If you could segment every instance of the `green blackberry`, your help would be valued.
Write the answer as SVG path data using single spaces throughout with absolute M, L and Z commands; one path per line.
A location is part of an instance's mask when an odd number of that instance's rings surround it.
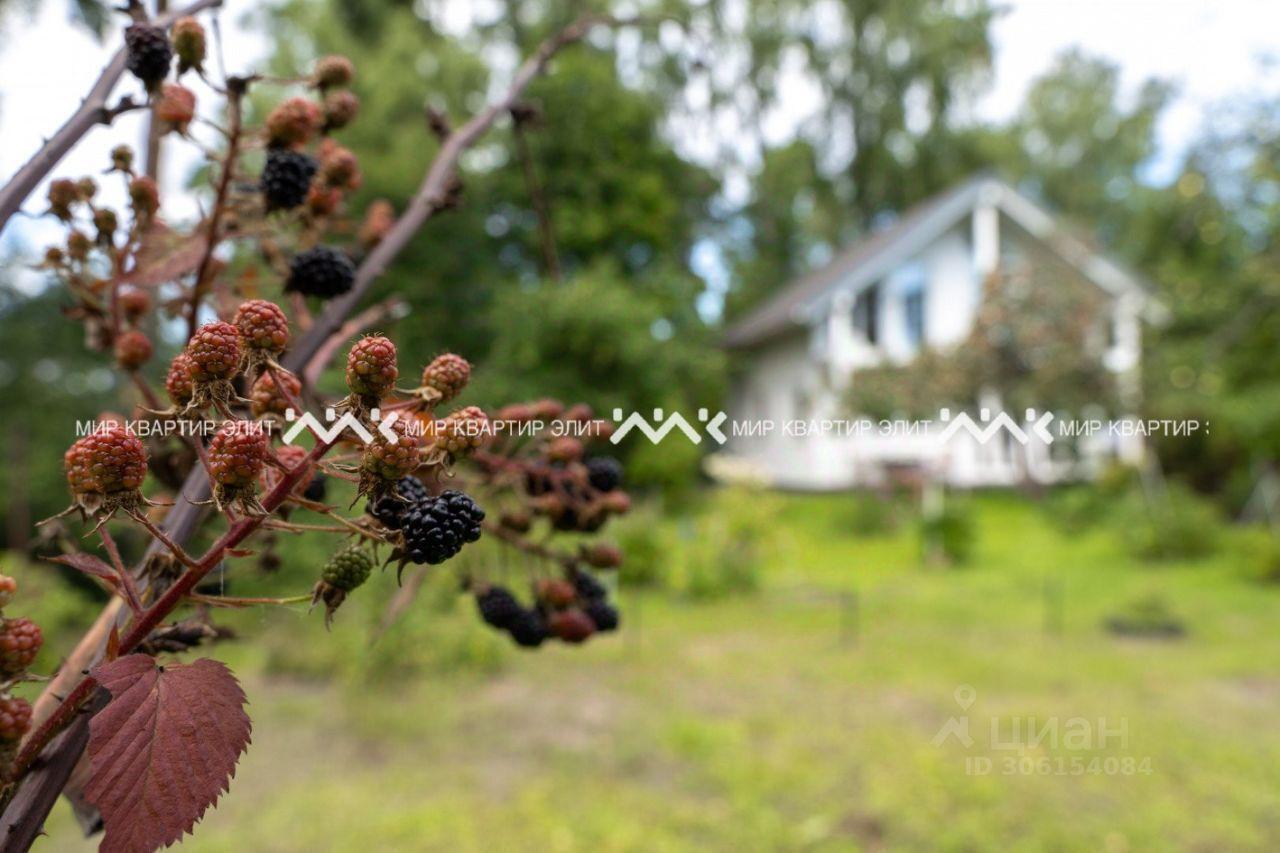
M 321 578 L 322 582 L 345 592 L 349 592 L 361 586 L 368 578 L 373 568 L 373 560 L 367 552 L 357 545 L 353 545 L 334 555 L 324 567 Z
M 436 565 L 456 555 L 465 543 L 477 541 L 481 533 L 480 523 L 486 515 L 469 496 L 455 490 L 447 490 L 438 496 L 427 498 L 413 505 L 405 515 L 402 524 L 405 553 L 413 563 Z
M 589 600 L 583 606 L 583 610 L 599 632 L 610 632 L 616 630 L 620 622 L 620 616 L 617 609 L 604 600 Z
M 127 69 L 144 84 L 149 91 L 155 91 L 169 73 L 173 57 L 173 52 L 168 35 L 162 27 L 141 23 L 136 23 L 126 27 L 125 36 L 127 57 L 126 64 Z
M 349 593 L 360 586 L 367 580 L 373 569 L 373 560 L 369 553 L 357 545 L 351 545 L 333 556 L 325 566 L 320 579 L 312 590 L 312 606 L 323 601 L 325 608 L 325 618 L 326 628 L 330 624 L 334 613 L 343 602 Z
M 590 457 L 585 463 L 588 470 L 588 480 L 593 488 L 602 492 L 612 492 L 621 486 L 623 475 L 623 467 L 614 457 Z
M 280 149 L 273 149 L 268 151 L 265 165 L 261 175 L 260 183 L 268 210 L 288 210 L 299 206 L 306 198 L 317 167 L 315 159 L 304 153 Z
M 354 283 L 355 273 L 354 262 L 344 253 L 326 245 L 318 245 L 296 255 L 292 260 L 286 289 L 292 291 L 323 298 L 331 298 L 348 292 Z
M 367 512 L 375 518 L 387 529 L 398 530 L 402 527 L 405 515 L 411 507 L 430 497 L 428 490 L 416 477 L 404 476 L 397 482 L 394 493 L 384 494 L 370 501 L 367 506 Z
M 508 629 L 524 616 L 525 610 L 509 590 L 501 586 L 493 586 L 475 595 L 478 610 L 483 621 L 487 624 L 499 629 Z
M 535 610 L 522 610 L 517 618 L 507 626 L 507 630 L 517 645 L 528 648 L 535 648 L 541 645 L 548 636 L 547 625 L 542 615 Z

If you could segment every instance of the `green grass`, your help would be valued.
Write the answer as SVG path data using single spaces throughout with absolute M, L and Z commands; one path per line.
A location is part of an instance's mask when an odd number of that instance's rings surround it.
M 391 585 L 389 577 L 345 605 L 330 636 L 299 612 L 237 613 L 230 619 L 246 639 L 217 649 L 247 681 L 255 741 L 224 802 L 185 845 L 192 850 L 974 850 L 1276 849 L 1280 844 L 1280 589 L 1248 583 L 1232 547 L 1194 562 L 1135 563 L 1106 528 L 1067 534 L 1046 520 L 1044 509 L 1009 495 L 983 495 L 972 500 L 978 532 L 972 561 L 961 569 L 922 568 L 913 524 L 876 537 L 851 536 L 849 497 L 784 497 L 770 510 L 780 533 L 756 594 L 700 601 L 668 593 L 623 590 L 624 631 L 581 648 L 520 653 L 479 625 L 445 580 L 430 588 L 403 624 L 370 648 L 368 636 Z M 1125 728 L 1128 740 L 1076 751 L 1063 744 L 1000 750 L 989 738 L 993 719 L 1003 735 L 1029 716 L 1042 721 L 1083 718 Z M 1153 593 L 1186 623 L 1186 637 L 1171 641 L 1116 638 L 1102 629 L 1104 618 Z M 977 691 L 967 716 L 975 745 L 932 744 L 935 733 L 959 710 L 954 693 L 963 684 Z M 41 848 L 87 850 L 61 804 Z M 1133 760 L 1134 772 L 1070 774 L 1073 760 Z M 284 576 L 301 584 L 327 544 L 294 552 Z M 1004 758 L 1049 760 L 1050 773 L 1002 773 Z M 966 757 L 992 757 L 989 775 L 966 775 Z M 714 518 L 724 497 L 702 511 Z

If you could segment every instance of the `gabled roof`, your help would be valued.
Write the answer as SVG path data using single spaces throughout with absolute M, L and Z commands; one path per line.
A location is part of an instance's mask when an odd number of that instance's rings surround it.
M 1140 298 L 1150 317 L 1160 310 L 1150 295 L 1152 289 L 1140 276 L 1096 251 L 1062 226 L 1052 214 L 1007 184 L 989 175 L 978 175 L 913 207 L 893 224 L 858 241 L 838 252 L 829 263 L 786 285 L 726 330 L 724 342 L 730 348 L 747 348 L 799 329 L 821 314 L 835 293 L 855 292 L 874 283 L 933 242 L 982 205 L 992 205 L 1036 239 L 1043 243 L 1101 288 L 1115 295 L 1132 294 Z

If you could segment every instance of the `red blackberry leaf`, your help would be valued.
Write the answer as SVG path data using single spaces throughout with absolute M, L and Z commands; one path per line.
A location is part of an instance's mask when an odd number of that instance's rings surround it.
M 154 286 L 163 284 L 195 271 L 203 256 L 207 241 L 206 235 L 199 233 L 188 235 L 173 230 L 161 222 L 155 221 L 143 236 L 135 267 L 122 280 L 138 286 Z
M 118 575 L 114 568 L 96 556 L 85 552 L 77 552 L 47 558 L 49 561 L 69 566 L 85 574 L 102 580 L 114 588 L 118 587 Z
M 221 663 L 204 658 L 189 664 L 159 665 L 150 655 L 132 654 L 98 666 L 91 675 L 112 694 L 111 702 L 91 719 L 88 752 L 92 766 L 84 797 L 101 811 L 105 829 L 101 853 L 154 851 L 181 839 L 228 787 L 237 761 L 249 743 L 251 724 L 243 709 L 247 698 L 233 674 Z

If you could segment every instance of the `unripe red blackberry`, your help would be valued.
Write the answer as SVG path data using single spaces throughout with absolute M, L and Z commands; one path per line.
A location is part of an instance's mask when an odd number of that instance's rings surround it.
M 133 163 L 133 151 L 128 145 L 118 145 L 111 150 L 110 155 L 112 166 L 112 171 L 131 172 Z
M 578 439 L 570 436 L 561 436 L 550 443 L 547 450 L 547 457 L 554 462 L 573 462 L 581 459 L 584 450 L 582 442 Z
M 247 300 L 239 306 L 234 317 L 234 324 L 239 332 L 244 345 L 251 354 L 274 356 L 281 354 L 287 346 L 290 337 L 288 321 L 283 311 L 278 305 L 263 299 Z
M 264 512 L 256 497 L 259 479 L 263 471 L 269 451 L 268 434 L 260 425 L 250 421 L 228 421 L 215 435 L 208 448 L 207 454 L 210 474 L 214 484 L 214 500 L 220 508 L 234 503 L 243 511 L 256 514 Z
M 438 356 L 424 369 L 421 382 L 422 388 L 427 390 L 433 402 L 445 403 L 456 397 L 468 384 L 471 374 L 471 365 L 465 358 L 452 353 L 445 353 Z
M 323 106 L 324 129 L 326 132 L 343 128 L 351 123 L 358 113 L 360 104 L 358 96 L 351 92 L 346 90 L 329 93 L 325 98 Z
M 590 406 L 584 403 L 576 403 L 564 412 L 561 419 L 568 422 L 579 423 L 588 423 L 593 417 L 593 411 Z
M 322 144 L 319 153 L 320 165 L 319 172 L 321 180 L 330 187 L 349 189 L 357 189 L 361 183 L 359 161 L 349 149 L 326 140 L 326 144 Z
M 334 188 L 313 184 L 309 189 L 305 203 L 308 212 L 317 217 L 331 215 L 339 206 L 342 200 L 342 192 Z
M 288 150 L 270 150 L 260 179 L 260 183 L 268 210 L 290 210 L 302 204 L 307 195 L 317 168 L 316 160 L 304 153 Z
M 0 696 L 0 741 L 10 745 L 10 750 L 20 742 L 30 728 L 32 717 L 32 706 L 23 698 L 7 696 Z
M 67 240 L 67 254 L 71 259 L 82 261 L 86 260 L 93 245 L 92 241 L 84 232 L 77 230 L 71 230 L 68 235 Z
M 58 218 L 64 221 L 70 221 L 73 215 L 72 206 L 80 202 L 80 194 L 75 182 L 69 179 L 56 179 L 50 182 L 47 196 L 50 206 L 49 211 Z
M 211 475 L 216 483 L 234 487 L 243 487 L 255 484 L 262 471 L 268 451 L 268 439 L 266 431 L 250 421 L 228 421 L 215 435 L 208 446 L 208 458 Z
M 596 568 L 604 569 L 615 568 L 621 565 L 623 558 L 622 551 L 615 545 L 604 542 L 596 542 L 583 548 L 582 555 L 588 564 Z
M 537 584 L 536 593 L 539 600 L 553 608 L 561 608 L 568 607 L 576 601 L 577 593 L 572 583 L 560 578 L 547 579 L 543 578 Z
M 414 426 L 402 417 L 390 423 L 389 430 L 397 436 L 394 445 L 385 437 L 381 429 L 373 432 L 373 441 L 365 445 L 362 456 L 360 494 L 370 494 L 376 497 L 391 490 L 400 478 L 412 474 L 422 464 L 423 456 L 420 439 Z
M 321 114 L 319 106 L 307 97 L 291 97 L 277 105 L 269 114 L 265 122 L 269 146 L 278 148 L 305 145 L 319 129 L 321 124 Z
M 358 236 L 361 244 L 365 249 L 370 249 L 377 245 L 394 226 L 395 218 L 394 209 L 390 203 L 382 198 L 372 202 L 369 206 L 359 230 Z
M 125 37 L 127 54 L 126 67 L 136 77 L 141 80 L 149 91 L 155 91 L 168 74 L 173 56 L 173 50 L 165 30 L 161 27 L 143 23 L 134 23 L 126 28 Z
M 11 677 L 26 671 L 38 654 L 43 642 L 41 629 L 29 619 L 22 617 L 14 619 L 6 619 L 0 626 L 0 673 L 5 677 Z
M 232 324 L 222 321 L 214 321 L 200 327 L 188 342 L 185 352 L 189 359 L 188 368 L 192 379 L 197 384 L 228 380 L 238 373 L 243 353 L 243 345 L 238 329 Z
M 334 555 L 323 568 L 321 577 L 313 589 L 312 606 L 322 601 L 325 605 L 325 615 L 326 627 L 330 624 L 333 614 L 349 593 L 360 586 L 367 580 L 373 569 L 373 558 L 358 545 L 352 545 Z
M 314 468 L 308 461 L 309 452 L 303 447 L 296 445 L 285 445 L 276 450 L 276 457 L 279 462 L 291 470 L 301 464 L 307 465 L 291 492 L 293 494 L 304 494 L 310 485 L 315 473 Z M 266 491 L 272 491 L 286 474 L 275 466 L 268 465 L 264 467 L 262 481 Z
M 355 343 L 349 351 L 346 369 L 346 383 L 352 393 L 361 397 L 378 400 L 392 391 L 398 377 L 397 354 L 395 344 L 384 336 L 368 336 Z
M 207 48 L 204 27 L 194 18 L 189 16 L 178 19 L 173 25 L 171 32 L 171 42 L 178 59 L 178 73 L 182 74 L 189 70 L 201 71 Z
M 548 421 L 558 419 L 564 410 L 563 404 L 556 400 L 549 398 L 545 398 L 528 404 L 531 408 L 535 419 Z
M 168 128 L 176 131 L 181 134 L 185 134 L 189 124 L 194 119 L 196 110 L 196 97 L 192 91 L 178 84 L 167 83 L 163 86 L 154 106 L 156 118 Z
M 117 362 L 122 369 L 130 371 L 139 369 L 151 358 L 153 347 L 148 337 L 140 331 L 134 330 L 128 330 L 118 336 L 114 345 L 114 351 Z
M 624 492 L 615 490 L 606 494 L 601 497 L 600 502 L 601 508 L 607 512 L 620 515 L 628 512 L 631 506 L 631 500 L 628 494 Z
M 532 519 L 527 511 L 520 510 L 505 513 L 500 517 L 499 522 L 503 527 L 518 533 L 526 533 L 532 528 Z
M 129 185 L 129 196 L 135 217 L 142 221 L 146 221 L 152 218 L 158 210 L 160 205 L 158 188 L 154 180 L 146 175 L 133 178 Z
M 354 282 L 355 274 L 354 262 L 344 253 L 326 245 L 319 245 L 297 254 L 291 262 L 289 279 L 286 285 L 287 290 L 326 299 L 343 294 L 350 290 Z
M 255 418 L 259 418 L 269 415 L 285 416 L 292 405 L 285 394 L 281 393 L 271 373 L 263 373 L 255 382 L 250 394 L 251 404 L 251 412 Z M 277 370 L 288 393 L 296 401 L 301 392 L 301 381 L 292 373 L 282 370 Z
M 467 455 L 484 444 L 489 434 L 489 422 L 486 414 L 476 406 L 469 406 L 452 413 L 442 420 L 432 422 L 432 454 L 450 459 L 457 459 Z
M 151 310 L 152 302 L 150 294 L 144 289 L 136 287 L 128 287 L 120 290 L 117 298 L 121 309 L 127 319 L 134 321 L 147 314 Z
M 355 70 L 352 62 L 347 57 L 339 55 L 329 55 L 318 60 L 312 76 L 313 84 L 318 88 L 323 89 L 348 85 L 354 77 Z
M 549 617 L 547 622 L 550 633 L 568 644 L 580 644 L 596 632 L 596 626 L 583 610 L 576 608 L 571 608 L 556 612 Z
M 192 378 L 192 372 L 191 358 L 183 352 L 176 355 L 171 362 L 165 381 L 165 386 L 168 397 L 175 407 L 185 407 L 194 397 L 194 382 Z
M 98 242 L 104 245 L 110 245 L 119 224 L 116 212 L 110 208 L 104 207 L 95 210 L 93 214 L 93 220 L 97 235 Z
M 17 590 L 17 584 L 15 579 L 6 575 L 0 574 L 0 608 L 6 607 L 12 602 Z
M 105 494 L 137 491 L 145 479 L 147 467 L 146 452 L 140 440 L 120 426 L 113 425 L 108 428 L 96 431 L 78 440 L 64 457 L 69 485 L 74 493 L 87 491 Z

